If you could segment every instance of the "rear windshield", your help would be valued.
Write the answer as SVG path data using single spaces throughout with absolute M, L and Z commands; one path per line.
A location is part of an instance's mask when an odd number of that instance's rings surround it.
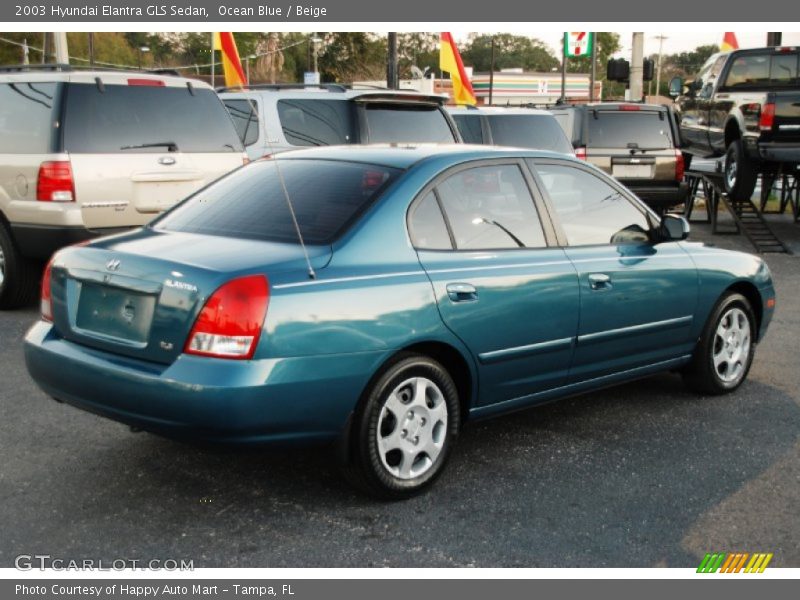
M 643 111 L 590 111 L 587 116 L 588 126 L 588 146 L 596 148 L 630 148 L 637 147 L 641 149 L 661 149 L 673 147 L 670 131 L 670 125 L 665 112 Z
M 548 150 L 561 153 L 572 153 L 573 149 L 563 130 L 554 117 L 547 115 L 489 115 L 487 117 L 492 135 L 493 143 L 497 145 Z
M 101 88 L 93 84 L 68 84 L 64 133 L 64 146 L 66 151 L 76 153 L 127 153 L 165 152 L 167 143 L 174 144 L 179 151 L 196 153 L 217 152 L 242 152 L 243 148 L 230 116 L 213 90 L 200 88 L 151 86 L 147 85 L 106 85 Z
M 365 103 L 366 115 L 366 128 L 369 143 L 451 143 L 455 141 L 454 135 L 443 112 L 438 107 L 427 105 L 397 105 L 371 102 Z
M 290 243 L 298 243 L 298 237 L 276 167 L 278 162 L 304 241 L 309 244 L 328 244 L 341 235 L 401 171 L 387 167 L 350 162 L 299 159 L 257 161 L 230 174 L 186 200 L 157 221 L 154 226 L 160 230 L 187 232 L 226 237 Z
M 46 154 L 54 151 L 53 140 L 57 125 L 58 99 L 58 83 L 11 83 L 9 84 L 0 84 L 0 154 Z

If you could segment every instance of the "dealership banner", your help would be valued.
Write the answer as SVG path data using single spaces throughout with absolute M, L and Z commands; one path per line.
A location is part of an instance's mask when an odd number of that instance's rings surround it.
M 658 20 L 671 21 L 749 22 L 763 18 L 784 23 L 796 19 L 796 11 L 784 0 L 761 0 L 755 12 L 753 4 L 738 0 L 729 0 L 722 4 L 714 2 L 699 3 L 692 0 L 672 0 L 668 3 L 636 0 L 574 0 L 568 3 L 536 2 L 521 4 L 515 0 L 494 0 L 489 4 L 480 0 L 463 0 L 456 5 L 446 2 L 432 3 L 426 0 L 405 0 L 401 2 L 365 2 L 361 0 L 281 0 L 277 2 L 262 0 L 187 0 L 160 3 L 149 0 L 127 0 L 123 3 L 112 0 L 13 0 L 0 3 L 0 21 L 16 23 L 103 22 L 178 22 L 186 23 L 256 21 L 267 23 L 364 22 L 448 23 L 481 22 L 541 22 L 545 21 L 644 22 Z
M 354 598 L 392 600 L 456 598 L 460 600 L 485 600 L 489 598 L 502 598 L 506 600 L 526 600 L 534 598 L 584 599 L 589 598 L 647 598 L 651 600 L 673 600 L 677 597 L 688 600 L 720 596 L 730 600 L 751 598 L 757 595 L 770 598 L 795 597 L 796 583 L 790 579 L 732 580 L 718 580 L 711 586 L 698 586 L 692 580 L 670 579 L 661 580 L 647 579 L 621 581 L 612 579 L 552 580 L 505 579 L 501 580 L 383 579 L 358 580 L 352 579 L 317 580 L 245 579 L 200 580 L 186 579 L 106 579 L 84 580 L 65 578 L 64 580 L 44 579 L 0 580 L 0 598 L 70 600 L 97 598 L 104 600 L 158 599 L 189 600 L 232 600 L 255 599 L 306 600 L 350 600 Z

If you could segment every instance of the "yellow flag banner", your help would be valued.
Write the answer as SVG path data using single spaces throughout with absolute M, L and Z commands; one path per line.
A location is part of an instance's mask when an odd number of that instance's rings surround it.
M 477 103 L 473 89 L 470 81 L 466 74 L 461 57 L 450 33 L 442 32 L 440 39 L 440 69 L 449 73 L 453 87 L 453 97 L 456 104 L 463 105 L 476 105 Z
M 225 83 L 229 87 L 243 87 L 247 85 L 236 44 L 232 32 L 215 32 L 213 38 L 213 50 L 220 50 L 221 54 Z

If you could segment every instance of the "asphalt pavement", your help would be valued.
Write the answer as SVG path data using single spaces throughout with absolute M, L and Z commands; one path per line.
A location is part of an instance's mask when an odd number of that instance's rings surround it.
M 723 397 L 701 397 L 687 391 L 678 376 L 666 374 L 465 427 L 444 476 L 427 494 L 401 503 L 377 503 L 353 492 L 341 479 L 327 449 L 274 450 L 195 446 L 159 438 L 52 401 L 38 390 L 27 374 L 22 355 L 22 336 L 38 315 L 34 307 L 0 315 L 0 567 L 11 567 L 19 554 L 45 554 L 64 559 L 192 559 L 195 567 L 459 567 L 696 567 L 706 551 L 774 552 L 773 566 L 800 566 L 800 371 L 797 367 L 800 333 L 800 256 L 766 255 L 777 286 L 777 311 L 767 338 L 759 345 L 749 379 L 736 393 Z M 698 225 L 693 236 L 726 247 L 751 249 L 740 236 L 709 236 L 706 226 Z M 781 217 L 776 224 L 794 246 L 800 238 L 800 227 Z

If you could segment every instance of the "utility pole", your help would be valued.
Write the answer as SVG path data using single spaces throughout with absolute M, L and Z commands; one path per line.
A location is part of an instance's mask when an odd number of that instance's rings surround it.
M 29 65 L 29 48 L 27 42 L 27 38 L 23 39 L 23 45 L 22 49 L 23 55 L 23 59 L 22 63 L 25 65 Z
M 388 39 L 387 66 L 387 87 L 390 89 L 399 89 L 398 66 L 398 57 L 397 34 L 396 32 L 388 32 Z
M 89 31 L 88 36 L 88 43 L 89 65 L 93 67 L 95 63 L 94 50 L 94 33 Z
M 596 67 L 597 59 L 597 32 L 591 32 L 591 52 L 590 83 L 589 101 L 593 102 L 595 98 Z
M 56 59 L 56 63 L 61 64 L 69 64 L 69 58 L 67 36 L 66 32 L 55 32 L 54 35 Z
M 50 55 L 52 51 L 51 46 L 51 33 L 47 32 L 43 32 L 43 50 L 41 63 L 44 64 L 48 63 Z
M 782 32 L 767 32 L 767 46 L 780 46 L 782 42 Z
M 668 38 L 663 35 L 659 35 L 654 37 L 659 40 L 658 63 L 657 67 L 656 82 L 656 95 L 660 95 L 660 87 L 662 67 L 662 63 L 663 41 Z
M 491 42 L 490 69 L 489 82 L 489 96 L 488 103 L 490 107 L 493 103 L 493 84 L 495 65 L 495 39 L 492 35 Z
M 566 80 L 567 58 L 567 34 L 564 32 L 562 40 L 562 54 L 561 77 L 561 90 L 560 103 L 566 103 Z
M 630 69 L 630 81 L 629 90 L 630 100 L 634 102 L 638 102 L 642 100 L 643 92 L 643 69 L 644 47 L 644 36 L 643 32 L 634 32 L 632 38 L 632 53 Z
M 211 50 L 210 54 L 211 58 L 211 85 L 213 89 L 215 86 L 215 33 L 211 32 L 211 44 L 210 46 Z

